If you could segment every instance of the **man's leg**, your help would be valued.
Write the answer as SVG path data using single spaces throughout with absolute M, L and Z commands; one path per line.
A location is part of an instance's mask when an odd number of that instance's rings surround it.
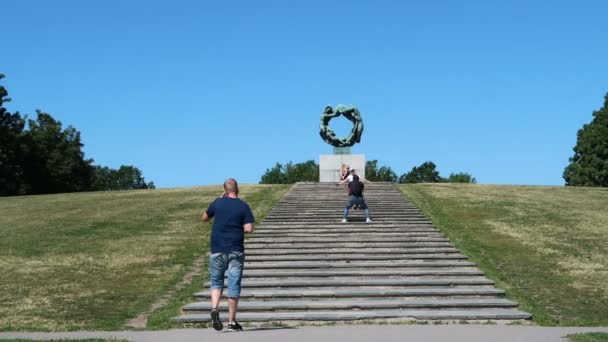
M 233 252 L 229 254 L 229 260 L 227 276 L 228 278 L 228 295 L 227 293 L 229 308 L 229 320 L 228 329 L 239 331 L 243 328 L 236 322 L 236 318 L 238 307 L 238 303 L 241 291 L 241 282 L 245 258 L 243 253 Z
M 227 265 L 227 255 L 222 253 L 211 254 L 209 269 L 210 273 L 211 291 L 211 306 L 212 308 L 210 313 L 213 327 L 215 330 L 219 331 L 223 329 L 223 325 L 221 322 L 218 308 L 224 284 L 224 275 Z
M 367 222 L 371 222 L 371 219 L 369 213 L 369 209 L 363 197 L 362 196 L 359 200 L 359 207 L 365 210 L 366 223 Z
M 222 291 L 221 289 L 211 289 L 211 305 L 212 309 L 215 309 L 219 307 L 220 299 L 221 299 Z
M 351 207 L 355 204 L 355 197 L 351 195 L 349 198 L 347 203 L 344 209 L 343 216 L 343 222 L 345 222 L 348 216 L 349 211 Z
M 229 310 L 229 322 L 235 322 L 236 320 L 236 315 L 238 307 L 239 298 L 237 297 L 235 298 L 228 298 Z

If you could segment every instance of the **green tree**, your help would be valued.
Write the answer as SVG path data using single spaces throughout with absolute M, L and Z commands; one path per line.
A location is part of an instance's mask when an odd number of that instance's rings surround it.
M 28 120 L 29 130 L 26 137 L 28 149 L 24 164 L 25 179 L 31 187 L 30 192 L 36 194 L 85 191 L 90 189 L 93 168 L 91 164 L 93 160 L 84 158 L 83 145 L 78 131 L 72 125 L 63 130 L 61 122 L 54 119 L 50 114 L 37 110 L 37 120 Z
M 370 181 L 397 182 L 398 177 L 396 173 L 388 166 L 384 166 L 378 167 L 378 160 L 368 160 L 365 165 L 365 178 Z
M 146 183 L 141 170 L 134 166 L 126 165 L 120 166 L 118 170 L 103 166 L 95 165 L 93 172 L 91 190 L 103 191 L 114 190 L 124 190 L 147 189 L 154 189 L 155 187 L 153 182 Z
M 595 186 L 608 187 L 608 92 L 604 98 L 604 106 L 599 110 L 593 112 L 593 119 L 589 124 L 585 124 L 577 133 L 577 142 L 573 149 L 575 155 L 569 159 L 570 163 L 564 170 L 563 177 L 567 186 Z
M 267 169 L 265 173 L 262 175 L 261 179 L 260 184 L 287 184 L 282 164 L 277 163 L 273 168 Z
M 402 174 L 398 179 L 399 183 L 431 183 L 444 182 L 445 180 L 439 176 L 439 172 L 436 170 L 436 166 L 432 161 L 427 161 L 418 166 L 413 167 L 411 171 L 407 173 Z
M 452 183 L 467 183 L 476 184 L 477 182 L 475 178 L 470 174 L 468 173 L 460 172 L 458 173 L 451 173 L 447 179 L 447 182 Z
M 27 188 L 23 178 L 23 174 L 24 142 L 23 133 L 25 125 L 25 119 L 21 117 L 19 113 L 10 113 L 4 106 L 4 102 L 9 102 L 8 93 L 5 87 L 0 84 L 0 195 L 14 195 L 26 193 Z M 0 79 L 4 79 L 4 75 L 0 74 Z
M 319 177 L 319 165 L 313 160 L 309 160 L 305 162 L 294 164 L 291 161 L 284 165 L 276 163 L 274 167 L 267 169 L 261 178 L 260 184 L 290 184 L 302 181 L 318 181 Z

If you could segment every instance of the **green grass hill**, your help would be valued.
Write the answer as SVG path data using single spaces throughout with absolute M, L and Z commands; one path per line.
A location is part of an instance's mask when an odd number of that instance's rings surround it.
M 207 253 L 210 225 L 199 220 L 202 212 L 221 191 L 220 186 L 192 188 L 65 194 L 0 198 L 0 331 L 122 329 L 126 321 L 144 310 L 163 293 L 178 282 L 196 258 Z M 544 325 L 608 325 L 608 202 L 608 188 L 541 187 L 439 184 L 419 184 L 398 186 L 433 222 L 444 233 L 491 278 L 527 311 L 533 313 L 535 322 Z M 241 187 L 241 196 L 249 202 L 259 222 L 290 187 L 286 185 L 253 185 Z M 162 327 L 181 305 L 174 302 L 172 308 L 151 317 L 153 327 Z M 181 300 L 192 300 L 187 292 Z M 195 289 L 203 284 L 193 284 Z
M 201 222 L 201 215 L 211 201 L 221 194 L 221 186 L 195 188 L 81 193 L 0 198 L 0 331 L 43 330 L 120 329 L 127 320 L 143 310 L 167 289 L 177 283 L 195 258 L 208 252 L 210 224 Z M 290 187 L 283 185 L 254 185 L 241 187 L 241 197 L 250 204 L 259 222 Z
M 507 291 L 507 296 L 519 302 L 522 309 L 533 313 L 535 322 L 544 325 L 608 325 L 608 188 L 512 186 L 503 186 L 458 184 L 420 184 L 398 186 L 410 198 L 457 247 L 479 265 L 486 275 L 497 282 L 497 286 Z

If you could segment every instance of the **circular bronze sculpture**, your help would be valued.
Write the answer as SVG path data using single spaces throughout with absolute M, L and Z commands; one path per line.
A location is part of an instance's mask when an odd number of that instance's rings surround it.
M 321 116 L 320 129 L 320 135 L 323 140 L 329 144 L 336 147 L 349 147 L 360 141 L 363 130 L 363 124 L 361 115 L 357 108 L 352 106 L 337 105 L 335 110 L 330 106 L 326 106 Z M 329 125 L 329 121 L 333 118 L 338 117 L 342 115 L 354 124 L 350 134 L 347 138 L 337 138 L 335 133 Z

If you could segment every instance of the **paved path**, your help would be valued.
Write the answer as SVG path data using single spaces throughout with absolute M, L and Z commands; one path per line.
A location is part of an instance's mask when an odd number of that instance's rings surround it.
M 324 327 L 262 328 L 252 328 L 239 333 L 233 332 L 217 332 L 211 329 L 185 329 L 162 331 L 85 332 L 45 333 L 0 333 L 0 339 L 17 338 L 40 339 L 114 338 L 126 339 L 135 342 L 181 342 L 222 341 L 271 342 L 297 342 L 346 341 L 351 342 L 366 341 L 398 342 L 409 341 L 440 342 L 438 341 L 463 342 L 511 342 L 528 341 L 532 342 L 567 341 L 563 336 L 580 332 L 608 332 L 608 327 L 596 328 L 573 327 L 559 328 L 520 326 L 490 325 L 383 325 L 368 325 L 362 326 L 340 325 L 341 326 Z

